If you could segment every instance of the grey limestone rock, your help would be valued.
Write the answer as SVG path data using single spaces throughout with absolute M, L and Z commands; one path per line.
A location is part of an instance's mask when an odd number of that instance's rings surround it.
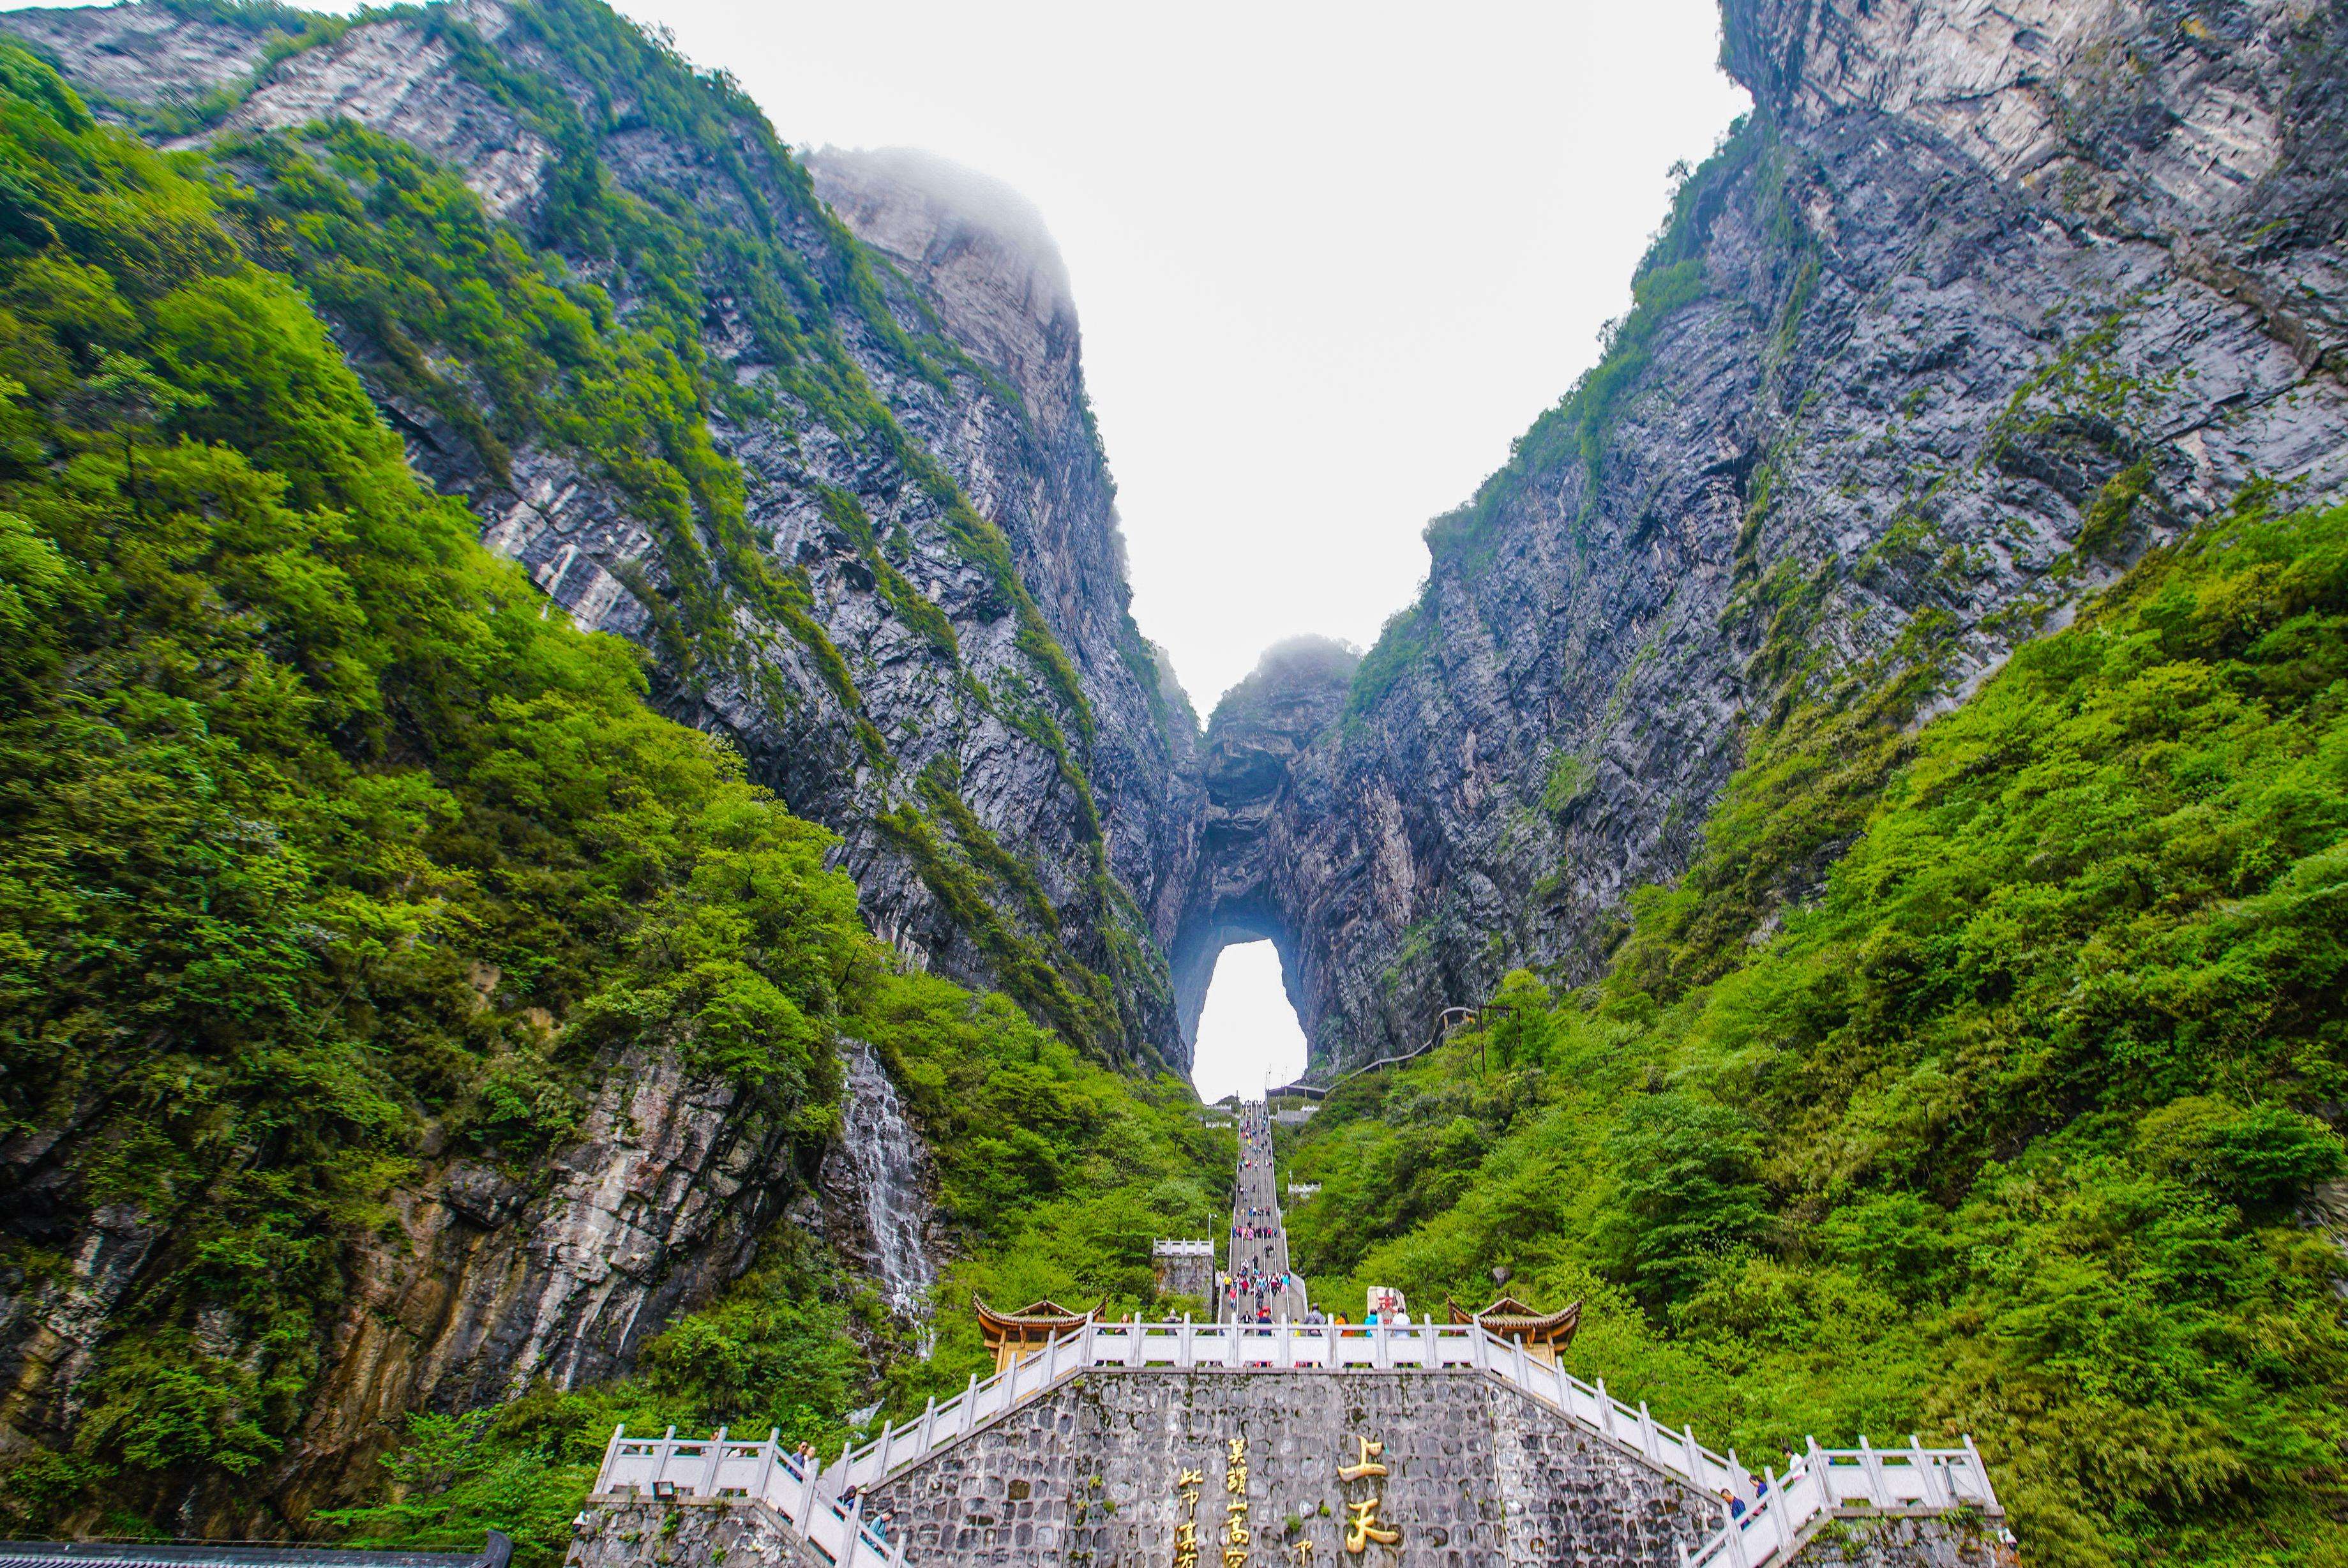
M 1993 674 L 2018 641 L 2058 626 L 2146 549 L 2211 516 L 2254 480 L 2305 502 L 2337 496 L 2348 470 L 2348 397 L 2340 382 L 2341 139 L 2348 124 L 2348 8 L 2304 0 L 2240 0 L 2215 6 L 2097 0 L 1988 7 L 1945 0 L 1726 0 L 1725 64 L 1756 95 L 1752 121 L 1695 180 L 1643 286 L 1665 298 L 1600 387 L 1593 452 L 1549 418 L 1466 511 L 1433 526 L 1431 580 L 1338 718 L 1292 753 L 1273 813 L 1247 841 L 1285 846 L 1255 923 L 1280 935 L 1321 1072 L 1418 1043 L 1443 1006 L 1474 1003 L 1519 964 L 1576 984 L 1601 969 L 1632 889 L 1683 871 L 1752 730 L 1795 690 L 1868 689 L 1924 669 L 1923 722 Z M 1232 879 L 1210 839 L 1201 884 Z M 2113 526 L 2089 533 L 2100 498 Z

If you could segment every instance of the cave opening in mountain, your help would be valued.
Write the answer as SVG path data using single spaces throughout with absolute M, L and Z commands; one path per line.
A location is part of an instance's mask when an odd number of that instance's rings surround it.
M 1263 1099 L 1266 1088 L 1295 1081 L 1305 1067 L 1307 1041 L 1284 986 L 1281 958 L 1272 940 L 1228 944 L 1218 955 L 1198 1021 L 1191 1075 L 1200 1099 L 1211 1102 L 1232 1093 L 1250 1100 Z

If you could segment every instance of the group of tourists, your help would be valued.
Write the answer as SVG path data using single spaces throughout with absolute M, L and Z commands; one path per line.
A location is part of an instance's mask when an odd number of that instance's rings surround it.
M 1226 1271 L 1217 1276 L 1219 1316 L 1230 1322 L 1269 1324 L 1283 1317 L 1295 1321 L 1303 1317 L 1303 1284 L 1289 1267 L 1285 1235 L 1274 1196 L 1275 1164 L 1267 1107 L 1255 1103 L 1242 1107 L 1239 1121 L 1241 1146 Z
M 1232 1321 L 1267 1323 L 1273 1321 L 1272 1309 L 1283 1294 L 1300 1288 L 1293 1273 L 1283 1270 L 1275 1274 L 1243 1264 L 1236 1272 L 1220 1275 L 1227 1318 Z

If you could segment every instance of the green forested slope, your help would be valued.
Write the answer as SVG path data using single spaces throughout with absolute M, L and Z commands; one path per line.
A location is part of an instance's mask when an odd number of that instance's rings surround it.
M 1333 1303 L 1370 1280 L 1479 1302 L 1499 1264 L 1541 1305 L 1586 1295 L 1591 1310 L 1568 1365 L 1756 1460 L 1803 1443 L 1975 1435 L 2034 1563 L 2338 1563 L 2348 1551 L 2340 1243 L 2302 1209 L 2342 1164 L 2342 1140 L 2322 1121 L 2342 1100 L 2348 908 L 2348 510 L 2271 517 L 2253 503 L 2177 551 L 2150 557 L 2067 631 L 2025 648 L 1968 705 L 1912 733 L 1882 704 L 1804 708 L 1759 742 L 1710 828 L 1705 855 L 1675 891 L 1649 890 L 1605 985 L 1559 997 L 1520 973 L 1502 995 L 1519 1009 L 1413 1068 L 1346 1085 L 1302 1138 L 1293 1168 L 1325 1189 L 1291 1216 L 1300 1264 Z M 1755 931 L 1761 890 L 1857 831 L 1817 895 Z
M 43 1427 L 55 1390 L 22 1386 L 0 1397 L 11 1425 L 48 1437 L 0 1460 L 0 1523 L 152 1532 L 154 1501 L 239 1475 L 259 1480 L 296 1439 L 360 1242 L 393 1233 L 392 1195 L 460 1153 L 524 1171 L 564 1145 L 588 1090 L 623 1053 L 655 1053 L 740 1086 L 811 1163 L 836 1126 L 838 1033 L 874 1040 L 940 1139 L 942 1212 L 970 1251 L 953 1286 L 1148 1297 L 1147 1236 L 1207 1222 L 1199 1173 L 1222 1164 L 1176 1083 L 1140 1084 L 1094 1067 L 1006 1002 L 905 974 L 858 923 L 854 886 L 822 862 L 830 839 L 747 784 L 730 752 L 647 711 L 637 655 L 552 618 L 522 575 L 477 546 L 469 512 L 417 483 L 299 285 L 248 258 L 222 211 L 245 200 L 198 155 L 160 156 L 92 120 L 45 66 L 0 48 L 0 1133 L 26 1150 L 0 1250 L 0 1286 L 33 1296 L 71 1282 L 62 1247 L 101 1208 L 124 1248 L 152 1243 L 75 1377 L 75 1415 Z M 524 1399 L 485 1444 L 428 1421 L 407 1465 L 417 1493 L 369 1532 L 478 1542 L 481 1523 L 504 1522 L 556 1549 L 613 1411 L 830 1433 L 872 1382 L 850 1322 L 886 1337 L 883 1317 L 814 1243 L 791 1232 L 730 1297 L 672 1327 L 628 1387 Z M 963 1381 L 977 1346 L 950 1337 L 934 1361 L 895 1373 L 899 1399 Z M 1122 1243 L 1096 1256 L 1059 1220 L 1076 1202 Z

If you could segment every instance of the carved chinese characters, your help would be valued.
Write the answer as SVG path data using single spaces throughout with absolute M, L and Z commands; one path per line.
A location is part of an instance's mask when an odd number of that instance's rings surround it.
M 1379 1516 L 1383 1500 L 1383 1481 L 1389 1469 L 1382 1460 L 1385 1443 L 1357 1435 L 1355 1463 L 1337 1467 L 1340 1482 L 1363 1484 L 1368 1494 L 1345 1501 L 1344 1548 L 1348 1554 L 1360 1555 L 1372 1542 L 1390 1547 L 1398 1543 L 1402 1532 Z
M 1248 1525 L 1249 1503 L 1247 1496 L 1248 1469 L 1244 1437 L 1233 1437 L 1229 1441 L 1225 1475 L 1227 1522 L 1222 1541 L 1222 1559 L 1225 1568 L 1238 1568 L 1248 1561 L 1251 1534 Z

